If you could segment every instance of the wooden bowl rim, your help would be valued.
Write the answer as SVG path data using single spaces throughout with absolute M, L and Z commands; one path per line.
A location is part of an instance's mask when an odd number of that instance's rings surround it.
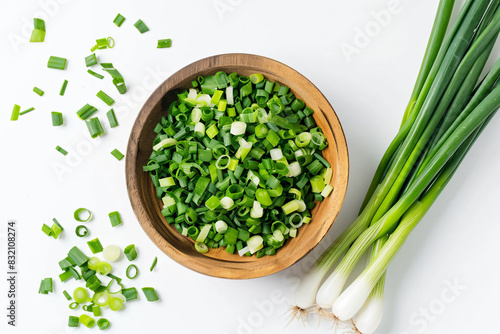
M 234 279 L 245 279 L 261 277 L 273 274 L 289 267 L 304 257 L 322 241 L 334 223 L 344 201 L 349 177 L 349 161 L 348 150 L 344 132 L 335 111 L 328 100 L 316 86 L 307 78 L 289 66 L 270 58 L 253 54 L 239 53 L 226 53 L 203 58 L 185 66 L 170 76 L 158 86 L 146 101 L 142 107 L 134 122 L 128 142 L 126 154 L 125 170 L 128 195 L 134 212 L 141 226 L 153 243 L 168 256 L 178 263 L 192 270 L 209 276 Z M 343 172 L 345 176 L 340 184 L 336 184 L 335 194 L 339 198 L 338 207 L 324 232 L 307 251 L 294 257 L 289 257 L 287 261 L 280 267 L 275 266 L 270 270 L 240 269 L 233 273 L 229 273 L 228 270 L 214 270 L 213 266 L 206 265 L 203 260 L 206 257 L 198 258 L 191 257 L 190 261 L 184 261 L 189 255 L 182 252 L 165 240 L 154 225 L 140 199 L 132 194 L 140 188 L 139 183 L 140 177 L 135 173 L 138 156 L 138 140 L 146 119 L 148 118 L 155 107 L 169 91 L 187 77 L 182 74 L 186 72 L 191 73 L 190 68 L 198 68 L 198 72 L 209 71 L 214 67 L 246 66 L 236 60 L 242 58 L 250 58 L 257 63 L 263 60 L 295 74 L 304 79 L 299 86 L 309 85 L 309 89 L 317 92 L 334 114 L 325 117 L 332 128 L 332 134 L 335 139 L 338 159 L 343 165 Z M 134 129 L 139 133 L 134 136 Z M 141 220 L 140 216 L 146 217 Z

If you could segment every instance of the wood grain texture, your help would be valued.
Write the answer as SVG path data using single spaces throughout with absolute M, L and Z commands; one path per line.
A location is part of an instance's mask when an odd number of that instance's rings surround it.
M 129 197 L 134 211 L 140 224 L 150 238 L 164 253 L 177 262 L 193 270 L 210 276 L 234 279 L 245 279 L 259 277 L 275 273 L 292 265 L 314 248 L 325 236 L 333 224 L 340 210 L 346 192 L 348 179 L 348 153 L 344 134 L 339 121 L 333 109 L 327 100 L 313 84 L 298 72 L 279 62 L 265 57 L 247 54 L 223 54 L 202 59 L 183 68 L 164 81 L 149 98 L 141 109 L 130 134 L 126 157 L 126 178 Z M 317 204 L 312 212 L 312 221 L 300 228 L 296 238 L 290 238 L 275 256 L 265 256 L 259 259 L 227 253 L 223 248 L 212 249 L 206 254 L 197 253 L 191 240 L 181 235 L 174 227 L 167 224 L 161 213 L 162 205 L 156 194 L 149 175 L 141 169 L 148 162 L 152 149 L 152 144 L 156 134 L 153 130 L 162 116 L 166 115 L 170 103 L 177 98 L 175 90 L 190 88 L 191 82 L 199 76 L 212 75 L 219 71 L 232 72 L 248 76 L 253 73 L 261 72 L 267 79 L 289 87 L 293 93 L 315 111 L 314 118 L 328 139 L 329 145 L 323 152 L 324 157 L 333 165 L 333 177 L 331 183 L 334 189 L 331 195 L 322 202 Z

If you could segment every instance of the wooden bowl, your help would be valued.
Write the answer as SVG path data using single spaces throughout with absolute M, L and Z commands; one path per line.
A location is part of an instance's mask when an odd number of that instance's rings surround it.
M 216 277 L 239 279 L 254 278 L 272 274 L 289 267 L 307 254 L 323 239 L 331 227 L 338 214 L 344 199 L 348 180 L 348 154 L 344 134 L 335 112 L 325 97 L 310 81 L 293 69 L 279 62 L 265 57 L 247 54 L 224 54 L 201 59 L 181 69 L 166 80 L 156 89 L 143 106 L 132 129 L 128 144 L 126 159 L 126 175 L 128 192 L 132 206 L 140 224 L 150 238 L 164 253 L 177 262 L 197 272 Z M 191 240 L 181 235 L 174 227 L 169 225 L 161 214 L 162 205 L 155 192 L 149 173 L 142 171 L 152 151 L 152 143 L 156 134 L 153 130 L 163 115 L 167 114 L 168 106 L 176 97 L 175 90 L 190 88 L 191 82 L 199 76 L 212 75 L 219 71 L 232 72 L 248 76 L 259 71 L 268 79 L 289 87 L 292 92 L 314 110 L 314 119 L 322 129 L 329 142 L 328 146 L 323 152 L 324 157 L 331 163 L 334 171 L 331 183 L 334 189 L 331 195 L 322 202 L 317 204 L 312 212 L 312 221 L 299 229 L 297 237 L 287 240 L 284 246 L 273 256 L 265 256 L 259 259 L 227 253 L 223 248 L 211 249 L 206 255 L 196 251 Z

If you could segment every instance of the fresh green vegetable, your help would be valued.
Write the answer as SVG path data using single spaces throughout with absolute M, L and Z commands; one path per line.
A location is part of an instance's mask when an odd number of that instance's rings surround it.
M 19 117 L 20 113 L 20 109 L 21 107 L 19 105 L 15 104 L 12 112 L 10 120 L 13 121 L 17 121 Z
M 197 250 L 206 253 L 210 248 L 227 247 L 241 241 L 240 255 L 252 255 L 263 249 L 258 256 L 274 254 L 290 237 L 290 230 L 296 237 L 298 228 L 291 229 L 290 217 L 293 212 L 298 223 L 310 216 L 310 211 L 315 205 L 315 200 L 324 198 L 321 194 L 331 180 L 331 165 L 322 157 L 321 152 L 327 145 L 326 138 L 314 122 L 312 109 L 306 107 L 304 101 L 293 103 L 297 100 L 288 88 L 269 81 L 260 73 L 256 73 L 249 78 L 233 73 L 229 75 L 221 71 L 212 76 L 200 77 L 190 90 L 179 92 L 177 100 L 170 104 L 168 115 L 164 116 L 154 130 L 157 134 L 149 163 L 142 169 L 150 173 L 157 195 L 163 202 L 163 215 L 169 224 L 173 224 L 179 232 L 193 239 Z M 261 236 L 262 244 L 249 245 L 248 240 L 253 236 Z M 297 200 L 297 191 L 301 196 Z M 230 251 L 235 252 L 232 245 Z
M 50 56 L 50 57 L 47 64 L 48 68 L 64 70 L 66 68 L 67 60 L 67 59 L 59 57 L 54 56 Z
M 69 80 L 64 80 L 62 86 L 60 90 L 59 95 L 62 96 L 64 95 L 67 87 L 68 81 Z
M 89 69 L 88 68 L 87 72 L 95 77 L 100 78 L 98 79 L 103 79 L 104 77 L 104 76 Z
M 133 279 L 137 277 L 139 273 L 139 271 L 136 265 L 132 264 L 128 266 L 126 270 L 126 275 L 128 279 Z
M 118 126 L 118 122 L 117 121 L 116 116 L 113 109 L 111 108 L 106 114 L 111 128 Z
M 80 225 L 76 227 L 75 232 L 78 237 L 85 237 L 89 232 L 86 226 L 82 225 Z
M 52 125 L 55 126 L 59 126 L 63 125 L 63 117 L 62 113 L 53 111 L 52 113 L 51 111 Z
M 74 219 L 79 222 L 87 222 L 92 218 L 92 214 L 88 209 L 84 208 L 78 208 L 74 213 Z M 82 216 L 83 213 L 83 218 Z
M 139 19 L 134 25 L 141 34 L 145 33 L 145 32 L 149 31 L 149 29 L 142 20 Z
M 77 111 L 77 115 L 80 119 L 85 120 L 86 120 L 96 112 L 97 110 L 96 108 L 88 104 L 87 104 L 81 108 L 81 109 Z
M 118 211 L 113 211 L 115 212 L 111 212 L 108 214 L 111 224 L 112 227 L 115 227 L 122 224 L 121 216 L 120 215 Z
M 97 63 L 97 59 L 95 53 L 92 53 L 92 54 L 86 57 L 85 56 L 85 61 L 86 67 L 90 67 L 90 66 L 98 64 Z
M 53 291 L 53 287 L 52 278 L 46 278 L 42 280 L 40 285 L 39 292 L 41 294 L 48 294 L 49 292 L 52 293 Z
M 44 19 L 34 18 L 34 28 L 33 30 L 30 38 L 30 42 L 44 42 L 46 31 Z
M 123 16 L 119 13 L 118 13 L 113 22 L 113 23 L 119 27 L 122 25 L 125 20 L 125 17 Z
M 95 319 L 94 319 L 89 316 L 85 314 L 81 314 L 79 318 L 80 323 L 81 323 L 88 328 L 90 328 L 94 327 L 95 323 Z
M 32 111 L 36 109 L 33 107 L 31 107 L 19 113 L 19 115 L 23 115 Z
M 124 248 L 124 253 L 128 260 L 131 261 L 135 260 L 137 257 L 137 252 L 134 244 L 132 244 Z
M 68 327 L 79 327 L 79 323 L 80 323 L 79 317 L 71 316 L 69 316 L 68 325 Z
M 105 318 L 100 318 L 97 322 L 97 326 L 98 326 L 100 330 L 104 330 L 108 328 L 109 328 L 110 324 L 109 320 L 108 320 Z
M 103 247 L 99 239 L 97 238 L 94 239 L 87 242 L 87 243 L 93 254 L 95 254 L 99 253 L 103 251 Z
M 157 260 L 157 257 L 155 257 L 152 264 L 150 268 L 150 272 L 152 272 L 156 266 L 158 258 Z
M 105 103 L 109 106 L 111 106 L 115 101 L 109 96 L 106 93 L 101 90 L 95 95 L 99 98 Z
M 103 129 L 98 117 L 94 117 L 87 120 L 86 119 L 86 124 L 90 134 L 93 139 L 99 136 L 100 136 L 104 133 L 104 129 Z
M 171 39 L 161 39 L 157 41 L 159 42 L 158 43 L 157 48 L 170 48 L 172 43 Z
M 116 159 L 120 161 L 121 160 L 122 160 L 124 156 L 118 149 L 113 149 L 115 150 L 111 151 L 111 155 L 113 155 Z
M 68 155 L 68 151 L 67 151 L 63 148 L 60 146 L 56 146 L 56 150 L 62 154 L 63 155 Z
M 449 181 L 473 143 L 500 106 L 500 60 L 495 63 L 484 79 L 479 79 L 500 30 L 500 2 L 487 0 L 466 1 L 454 24 L 448 28 L 448 24 L 453 8 L 453 1 L 441 0 L 435 22 L 416 84 L 403 117 L 401 128 L 384 155 L 376 171 L 357 219 L 333 243 L 322 255 L 300 283 L 295 294 L 295 314 L 303 316 L 315 301 L 320 314 L 331 307 L 334 318 L 344 321 L 359 313 L 354 322 L 357 332 L 372 333 L 379 325 L 382 313 L 382 302 L 386 269 L 411 231 L 423 217 Z M 371 245 L 372 251 L 368 266 L 351 285 L 344 289 L 347 279 L 357 262 Z M 312 184 L 316 191 L 332 191 L 328 188 Z M 299 146 L 310 139 L 302 137 L 295 145 Z M 320 138 L 311 138 L 312 142 L 320 142 Z M 333 268 L 339 258 L 341 262 Z
M 114 245 L 109 245 L 105 247 L 103 252 L 103 256 L 106 261 L 113 262 L 117 261 L 120 258 L 121 254 L 121 250 L 118 246 Z
M 159 298 L 156 293 L 155 289 L 151 287 L 143 287 L 142 290 L 147 300 L 151 302 L 159 300 Z
M 37 87 L 34 87 L 33 90 L 37 95 L 42 96 L 44 95 L 44 91 Z
M 127 90 L 123 77 L 118 70 L 115 69 L 112 63 L 101 63 L 102 69 L 110 74 L 113 79 L 113 83 L 119 92 L 120 94 L 124 94 Z

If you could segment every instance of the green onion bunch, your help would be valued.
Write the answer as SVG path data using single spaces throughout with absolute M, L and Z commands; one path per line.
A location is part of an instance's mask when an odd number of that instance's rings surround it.
M 441 0 L 420 71 L 400 128 L 384 155 L 376 171 L 357 219 L 332 243 L 302 280 L 296 290 L 294 314 L 298 316 L 307 316 L 308 311 L 315 309 L 322 315 L 328 315 L 338 320 L 345 321 L 352 319 L 356 331 L 365 334 L 374 333 L 382 318 L 382 302 L 386 269 L 412 230 L 423 217 L 449 181 L 472 145 L 500 106 L 500 60 L 495 63 L 483 79 L 481 75 L 500 30 L 500 1 L 480 0 L 467 0 L 453 24 L 448 27 L 454 4 L 453 0 Z M 347 279 L 361 257 L 371 246 L 371 255 L 366 268 L 349 286 L 345 287 Z
M 144 170 L 150 173 L 158 198 L 162 199 L 163 207 L 162 213 L 168 223 L 173 224 L 181 234 L 192 239 L 198 252 L 206 253 L 211 248 L 225 247 L 226 252 L 232 254 L 237 250 L 240 256 L 256 254 L 257 258 L 267 255 L 273 255 L 290 238 L 296 237 L 300 226 L 311 221 L 311 211 L 316 203 L 331 193 L 332 168 L 320 153 L 329 144 L 313 117 L 313 110 L 291 92 L 289 88 L 266 79 L 260 72 L 249 77 L 220 71 L 213 75 L 198 78 L 192 82 L 192 88 L 179 92 L 154 130 L 157 134 L 150 159 Z

